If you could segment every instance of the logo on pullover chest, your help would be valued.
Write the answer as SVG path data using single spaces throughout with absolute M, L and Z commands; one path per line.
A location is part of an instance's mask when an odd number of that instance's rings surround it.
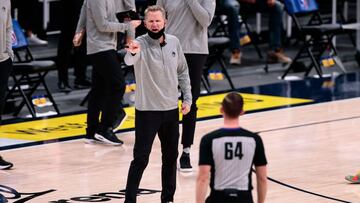
M 176 55 L 175 51 L 174 51 L 171 53 L 174 58 Z

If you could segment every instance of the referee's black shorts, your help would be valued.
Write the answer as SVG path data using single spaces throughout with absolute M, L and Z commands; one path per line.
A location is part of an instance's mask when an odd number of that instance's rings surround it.
M 253 203 L 253 199 L 252 196 L 251 191 L 239 191 L 235 194 L 237 195 L 230 195 L 226 192 L 222 191 L 216 191 L 212 190 L 208 198 L 206 199 L 206 203 Z

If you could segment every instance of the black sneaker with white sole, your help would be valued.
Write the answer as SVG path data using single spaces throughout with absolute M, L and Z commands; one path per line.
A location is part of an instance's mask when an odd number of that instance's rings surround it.
M 96 139 L 95 137 L 96 129 L 93 127 L 87 127 L 86 132 L 85 138 L 84 140 L 86 144 L 107 144 L 101 141 Z
M 1 170 L 5 169 L 9 169 L 14 166 L 13 165 L 13 164 L 7 161 L 5 161 L 0 155 L 0 169 L 3 169 Z
M 116 114 L 115 120 L 112 127 L 113 127 L 113 132 L 115 132 L 119 130 L 126 119 L 127 117 L 126 113 L 122 108 L 120 112 L 117 116 Z
M 113 145 L 118 145 L 118 146 L 123 144 L 123 141 L 119 140 L 114 133 L 112 128 L 108 128 L 105 130 L 100 130 L 95 133 L 95 139 L 98 140 L 99 140 L 105 143 Z
M 190 157 L 190 153 L 187 153 L 183 152 L 180 158 L 179 163 L 180 161 L 180 166 L 179 170 L 182 172 L 192 172 L 193 170 L 192 165 L 191 167 Z

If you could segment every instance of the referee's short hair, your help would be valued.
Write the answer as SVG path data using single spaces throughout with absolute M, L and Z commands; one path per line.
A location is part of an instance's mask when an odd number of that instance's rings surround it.
M 243 111 L 243 107 L 244 101 L 243 103 L 243 98 L 240 94 L 235 92 L 230 92 L 232 93 L 228 93 L 223 100 L 222 103 L 223 112 L 225 113 L 227 117 L 232 118 L 236 118 L 240 116 L 240 115 Z

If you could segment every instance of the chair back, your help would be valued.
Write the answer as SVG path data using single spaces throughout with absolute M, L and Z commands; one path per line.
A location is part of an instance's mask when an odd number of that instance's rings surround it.
M 284 0 L 284 2 L 285 8 L 290 15 L 293 15 L 306 13 L 310 13 L 318 11 L 318 5 L 316 1 L 314 0 Z

